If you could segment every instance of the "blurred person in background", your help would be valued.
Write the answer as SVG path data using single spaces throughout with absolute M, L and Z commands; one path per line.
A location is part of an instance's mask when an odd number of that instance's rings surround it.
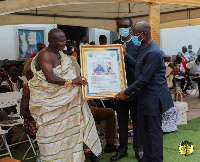
M 102 45 L 106 45 L 107 43 L 107 37 L 104 35 L 100 35 L 99 38 L 99 44 Z
M 187 50 L 187 48 L 188 47 L 184 46 L 183 45 L 181 54 L 184 59 L 185 62 L 187 63 L 191 61 L 190 56 Z
M 198 86 L 199 96 L 198 98 L 200 99 L 200 55 L 198 55 L 197 59 L 192 61 L 191 62 L 187 64 L 187 68 L 185 73 L 192 78 L 192 80 L 197 82 Z
M 196 59 L 196 55 L 194 51 L 193 53 L 192 46 L 193 45 L 188 45 L 188 52 L 190 56 L 190 60 L 193 61 Z

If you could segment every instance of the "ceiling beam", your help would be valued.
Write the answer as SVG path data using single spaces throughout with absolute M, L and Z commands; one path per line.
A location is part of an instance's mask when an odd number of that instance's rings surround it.
M 187 26 L 191 26 L 200 25 L 200 18 L 193 18 L 195 19 L 191 19 L 187 20 L 189 19 L 182 20 L 174 21 L 163 23 L 161 25 L 161 29 L 168 28 L 182 27 Z
M 79 26 L 95 28 L 98 28 L 108 30 L 115 32 L 117 31 L 117 27 L 116 22 L 115 20 L 111 20 L 95 19 L 89 19 L 86 21 L 83 19 L 77 18 L 77 19 L 61 17 L 52 17 L 40 16 L 22 15 L 10 14 L 12 15 L 8 15 L 0 16 L 0 25 L 8 25 L 27 24 L 57 24 L 64 25 Z M 95 24 L 94 22 L 95 20 Z
M 139 2 L 158 3 L 172 4 L 179 5 L 183 5 L 187 6 L 200 7 L 200 1 L 198 0 L 75 0 L 77 1 L 71 0 L 19 0 L 9 0 L 5 1 L 0 1 L 0 15 L 4 15 L 17 12 L 28 10 L 32 9 L 45 7 L 59 5 L 64 5 L 82 3 L 80 4 L 97 3 L 109 3 L 128 2 Z
M 115 20 L 92 19 L 89 19 L 86 21 L 83 19 L 78 18 L 74 19 L 73 18 L 57 17 L 36 16 L 30 15 L 22 15 L 10 14 L 12 15 L 8 15 L 0 16 L 0 25 L 8 25 L 27 24 L 58 24 L 65 25 L 78 26 L 91 27 L 103 29 L 108 30 L 115 32 L 117 31 L 116 22 Z M 200 18 L 192 18 L 188 20 L 186 16 L 185 19 L 179 20 L 178 19 L 174 21 L 169 21 L 166 18 L 163 18 L 163 21 L 164 22 L 161 22 L 161 29 L 164 28 L 180 27 L 187 26 L 200 25 Z M 139 21 L 148 21 L 148 16 L 140 18 L 135 18 L 133 19 L 133 23 L 135 23 Z M 171 17 L 175 17 L 175 13 L 172 15 L 168 15 Z M 187 14 L 181 13 L 182 15 L 186 15 Z M 92 26 L 88 26 L 89 23 Z M 95 22 L 95 23 L 92 22 L 96 21 Z M 167 21 L 164 21 L 165 20 L 167 20 Z

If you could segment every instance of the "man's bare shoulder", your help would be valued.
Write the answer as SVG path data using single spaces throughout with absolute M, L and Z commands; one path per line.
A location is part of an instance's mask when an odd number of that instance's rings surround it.
M 49 52 L 48 49 L 44 48 L 46 49 L 41 50 L 38 54 L 37 58 L 36 59 L 36 69 L 37 71 L 41 70 L 41 65 L 46 64 L 51 64 L 52 62 L 52 58 L 50 50 Z
M 49 59 L 51 59 L 51 52 L 46 48 L 42 50 L 38 53 L 38 60 Z

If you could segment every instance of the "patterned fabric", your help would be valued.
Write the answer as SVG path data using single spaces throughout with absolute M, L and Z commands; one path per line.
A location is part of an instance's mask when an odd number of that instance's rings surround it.
M 38 129 L 36 137 L 40 151 L 40 155 L 41 161 L 45 161 L 74 162 L 80 162 L 85 160 L 83 149 L 83 142 L 89 147 L 94 154 L 98 156 L 101 152 L 101 146 L 96 129 L 94 120 L 90 110 L 86 102 L 82 101 L 82 94 L 80 86 L 61 86 L 53 84 L 47 82 L 44 75 L 42 71 L 36 71 L 35 65 L 36 56 L 33 60 L 31 66 L 34 76 L 29 82 L 30 94 L 30 100 L 29 105 L 30 111 L 33 117 L 36 121 L 36 125 Z M 53 69 L 55 75 L 66 79 L 72 79 L 76 77 L 76 71 L 75 67 L 71 65 L 72 60 L 68 56 L 61 52 L 60 51 L 61 59 L 61 65 L 60 65 Z
M 36 123 L 34 119 L 30 118 L 24 118 L 24 129 L 25 133 L 31 136 L 31 137 L 35 138 L 37 130 L 36 125 Z
M 27 71 L 31 69 L 31 63 L 33 58 L 29 58 L 31 59 L 27 59 L 24 63 L 24 69 L 22 75 L 25 76 L 27 75 Z
M 176 122 L 180 119 L 179 118 L 178 113 L 176 111 L 174 107 L 171 108 L 162 114 L 162 128 L 163 132 L 171 132 L 176 131 L 178 130 Z M 171 74 L 166 78 L 167 80 L 168 86 L 169 88 L 173 87 L 172 78 L 173 80 L 173 75 Z M 172 94 L 174 90 L 175 90 L 174 94 L 175 92 L 176 94 L 176 89 L 172 89 L 169 91 L 171 91 L 171 95 Z M 175 65 L 173 68 L 174 70 Z M 166 67 L 167 69 L 167 66 Z
M 162 118 L 162 128 L 163 132 L 171 132 L 176 131 L 178 130 L 176 122 L 180 119 L 174 107 L 171 108 L 165 112 L 163 113 Z

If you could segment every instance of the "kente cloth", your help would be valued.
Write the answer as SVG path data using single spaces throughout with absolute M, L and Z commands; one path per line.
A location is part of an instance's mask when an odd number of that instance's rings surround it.
M 31 69 L 31 63 L 33 58 L 31 58 L 27 60 L 24 62 L 24 69 L 22 75 L 25 76 L 26 76 L 27 72 L 27 71 Z
M 35 67 L 37 55 L 33 60 L 31 64 L 31 68 L 35 76 L 29 81 L 30 95 L 29 108 L 32 115 L 36 122 L 38 130 L 36 136 L 37 141 L 39 148 L 41 161 L 45 161 L 74 162 L 81 162 L 85 160 L 83 149 L 83 143 L 85 143 L 97 157 L 100 154 L 102 149 L 98 135 L 96 129 L 95 123 L 92 115 L 87 103 L 83 101 L 82 97 L 81 86 L 61 86 L 47 82 L 45 77 L 42 71 L 37 71 Z M 75 67 L 71 65 L 72 62 L 70 57 L 69 57 L 62 52 L 60 52 L 61 58 L 61 65 L 60 65 L 53 69 L 55 75 L 65 79 L 74 79 L 76 76 L 76 71 Z

